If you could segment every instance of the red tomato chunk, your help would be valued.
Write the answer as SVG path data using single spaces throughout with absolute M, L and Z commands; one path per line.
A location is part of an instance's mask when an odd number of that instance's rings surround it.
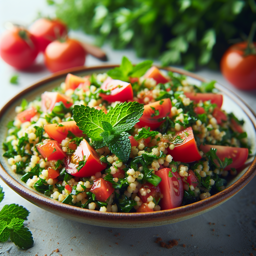
M 105 181 L 104 179 L 100 178 L 95 180 L 90 190 L 90 192 L 94 193 L 96 197 L 96 200 L 105 202 L 110 196 L 114 191 L 114 189 L 109 181 Z
M 139 191 L 139 196 L 143 203 L 145 203 L 149 202 L 148 199 L 151 195 L 155 200 L 156 202 L 160 199 L 161 195 L 161 192 L 159 186 L 155 187 L 155 186 L 149 183 L 143 184 Z
M 86 83 L 87 86 L 89 90 L 90 82 L 88 78 L 84 78 L 76 76 L 72 74 L 68 74 L 65 81 L 65 90 L 71 89 L 74 90 L 80 86 L 80 85 L 84 85 L 84 87 Z
M 220 109 L 223 103 L 223 95 L 219 94 L 209 93 L 192 93 L 186 92 L 184 93 L 186 97 L 196 102 L 196 103 L 208 101 L 211 101 L 212 104 L 216 104 Z
M 188 190 L 188 186 L 189 186 L 193 185 L 195 189 L 197 187 L 199 183 L 197 178 L 195 174 L 192 170 L 190 170 L 188 171 L 188 175 L 187 177 L 183 177 L 182 180 L 184 185 L 184 189 L 187 190 Z
M 156 81 L 157 85 L 159 83 L 163 83 L 163 84 L 168 82 L 169 80 L 168 78 L 163 75 L 159 69 L 155 67 L 151 67 L 146 73 L 144 76 L 146 78 L 152 78 Z
M 50 178 L 52 179 L 56 179 L 60 174 L 58 170 L 54 170 L 53 168 L 48 168 L 48 177 L 50 180 Z
M 153 209 L 149 208 L 148 204 L 147 203 L 143 203 L 137 210 L 137 212 L 153 212 Z
M 35 116 L 37 114 L 37 110 L 33 107 L 31 107 L 27 109 L 17 115 L 17 118 L 23 123 L 29 121 L 31 121 L 31 118 Z

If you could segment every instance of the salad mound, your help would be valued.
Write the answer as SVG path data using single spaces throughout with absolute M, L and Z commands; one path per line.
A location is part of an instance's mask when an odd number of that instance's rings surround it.
M 16 107 L 17 116 L 8 125 L 8 135 L 3 145 L 5 153 L 12 170 L 21 175 L 21 180 L 30 187 L 60 202 L 80 207 L 103 212 L 150 212 L 170 209 L 202 200 L 224 189 L 229 176 L 236 175 L 247 159 L 249 150 L 246 133 L 243 129 L 243 120 L 239 120 L 233 113 L 227 113 L 222 109 L 223 97 L 214 87 L 215 82 L 203 83 L 198 87 L 188 82 L 186 76 L 170 72 L 163 73 L 148 60 L 133 66 L 125 56 L 120 66 L 101 74 L 79 77 L 69 73 L 64 82 L 52 91 L 44 92 L 41 97 L 29 103 L 24 98 L 20 106 Z

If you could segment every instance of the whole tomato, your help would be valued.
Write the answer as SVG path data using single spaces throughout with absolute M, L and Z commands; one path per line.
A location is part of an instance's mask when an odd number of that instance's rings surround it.
M 36 38 L 38 42 L 40 51 L 44 52 L 49 43 L 50 43 L 55 40 L 64 36 L 67 35 L 68 30 L 65 24 L 60 21 L 61 20 L 53 19 L 41 18 L 37 20 L 31 25 L 31 26 L 29 30 Z
M 32 65 L 39 52 L 39 50 L 36 38 L 28 31 L 23 28 L 16 27 L 12 29 L 5 32 L 0 41 L 0 55 L 5 62 L 17 69 L 24 69 Z
M 232 46 L 226 51 L 221 60 L 221 71 L 224 77 L 232 84 L 237 88 L 243 90 L 251 90 L 256 89 L 256 57 L 255 52 L 256 43 L 252 44 L 251 49 L 246 47 L 249 45 L 245 42 L 239 43 Z M 248 48 L 253 54 L 246 54 Z
M 67 39 L 63 39 L 54 41 L 48 45 L 45 51 L 44 55 L 45 59 L 45 63 L 47 67 L 51 72 L 55 72 L 70 68 L 79 66 L 83 66 L 85 61 L 86 56 L 86 52 L 82 45 L 76 40 L 68 38 Z

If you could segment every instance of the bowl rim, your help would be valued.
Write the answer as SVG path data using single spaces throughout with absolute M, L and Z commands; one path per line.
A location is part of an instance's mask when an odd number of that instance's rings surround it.
M 144 213 L 101 212 L 82 208 L 76 206 L 68 205 L 52 199 L 29 188 L 14 179 L 5 169 L 0 160 L 0 176 L 4 182 L 16 192 L 24 198 L 40 207 L 44 206 L 46 208 L 59 212 L 63 212 L 68 211 L 68 214 L 74 217 L 80 217 L 98 220 L 102 220 L 103 219 L 107 221 L 119 220 L 131 222 L 143 220 L 157 221 L 159 218 L 164 217 L 170 219 L 185 217 L 196 212 L 199 213 L 215 206 L 229 199 L 249 183 L 256 174 L 256 157 L 255 157 L 246 172 L 236 181 L 227 188 L 208 198 L 186 205 L 178 207 L 173 209 Z M 26 88 L 10 99 L 0 110 L 0 120 L 12 104 L 26 94 L 44 84 L 66 76 L 69 73 L 80 73 L 84 71 L 98 71 L 102 69 L 110 69 L 120 66 L 113 64 L 108 64 L 106 65 L 102 65 L 87 67 L 82 67 L 74 68 L 58 72 L 37 82 Z M 222 86 L 216 84 L 216 88 L 229 97 L 237 104 L 239 105 L 250 120 L 256 131 L 256 116 L 252 109 L 238 96 L 230 90 Z M 205 83 L 207 80 L 193 73 L 180 69 L 172 67 L 165 67 L 165 68 L 154 65 L 160 69 L 185 75 Z M 251 114 L 254 120 L 247 114 Z M 4 156 L 0 156 L 1 159 Z

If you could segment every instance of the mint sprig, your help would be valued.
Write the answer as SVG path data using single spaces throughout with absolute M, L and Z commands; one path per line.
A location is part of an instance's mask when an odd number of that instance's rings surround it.
M 124 56 L 122 59 L 122 61 L 120 66 L 108 71 L 107 73 L 111 78 L 129 82 L 129 77 L 139 77 L 143 76 L 148 69 L 152 66 L 153 62 L 154 61 L 147 60 L 140 63 L 134 66 L 132 64 L 128 58 Z
M 90 138 L 97 144 L 103 145 L 107 145 L 112 153 L 116 154 L 120 160 L 124 162 L 128 161 L 130 153 L 131 147 L 129 139 L 129 135 L 125 132 L 133 128 L 136 123 L 139 122 L 139 118 L 142 116 L 144 108 L 143 105 L 136 102 L 125 102 L 117 105 L 113 108 L 111 108 L 107 114 L 100 110 L 81 105 L 82 106 L 76 105 L 74 108 L 73 113 L 74 119 L 81 130 Z

